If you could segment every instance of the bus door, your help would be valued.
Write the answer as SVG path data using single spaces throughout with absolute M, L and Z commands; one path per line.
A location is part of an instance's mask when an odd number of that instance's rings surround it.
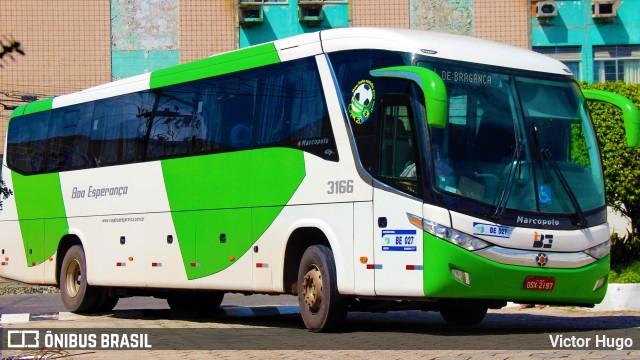
M 422 270 L 423 262 L 422 231 L 409 222 L 407 213 L 422 216 L 423 201 L 419 195 L 421 191 L 420 183 L 420 168 L 413 114 L 409 97 L 405 95 L 384 95 L 380 97 L 376 122 L 376 145 L 374 153 L 377 158 L 374 175 L 378 181 L 374 189 L 374 253 L 375 289 L 376 295 L 423 296 L 423 275 Z

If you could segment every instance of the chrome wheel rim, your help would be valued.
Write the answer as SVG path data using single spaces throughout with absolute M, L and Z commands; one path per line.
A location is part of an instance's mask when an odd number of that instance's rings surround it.
M 81 267 L 77 259 L 73 259 L 70 263 L 66 275 L 66 291 L 68 296 L 73 297 L 77 295 L 80 290 L 82 281 L 82 276 Z
M 309 268 L 303 279 L 302 286 L 302 292 L 307 309 L 314 314 L 318 312 L 322 303 L 322 289 L 323 291 L 322 275 L 316 264 L 312 264 Z

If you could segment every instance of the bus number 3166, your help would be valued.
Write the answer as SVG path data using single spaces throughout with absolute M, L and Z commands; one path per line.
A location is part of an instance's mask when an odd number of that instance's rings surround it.
M 328 187 L 327 194 L 338 194 L 353 193 L 354 189 L 353 184 L 354 180 L 338 180 L 334 181 L 328 181 L 327 183 Z

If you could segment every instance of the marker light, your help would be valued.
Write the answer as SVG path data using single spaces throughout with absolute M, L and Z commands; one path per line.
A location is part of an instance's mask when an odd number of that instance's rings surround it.
M 606 277 L 603 277 L 596 281 L 593 291 L 595 291 L 599 289 L 605 282 Z
M 596 259 L 600 259 L 604 257 L 610 253 L 611 245 L 611 243 L 608 239 L 607 241 L 603 243 L 583 251 L 587 254 Z
M 451 271 L 452 275 L 458 280 L 468 286 L 470 285 L 470 277 L 468 273 L 458 269 L 452 268 Z
M 411 223 L 417 226 L 421 222 L 423 230 L 437 237 L 457 245 L 470 251 L 476 251 L 491 246 L 491 244 L 478 238 L 463 233 L 429 220 L 420 218 L 411 214 L 407 214 Z

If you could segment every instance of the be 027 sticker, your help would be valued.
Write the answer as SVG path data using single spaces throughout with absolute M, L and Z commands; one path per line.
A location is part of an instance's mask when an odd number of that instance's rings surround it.
M 512 230 L 513 229 L 509 227 L 483 223 L 477 223 L 473 222 L 473 235 L 480 235 L 497 237 L 506 238 L 510 238 Z
M 382 251 L 417 251 L 416 240 L 417 242 L 417 230 L 382 230 Z
M 352 98 L 349 107 L 349 114 L 356 124 L 362 124 L 368 121 L 373 111 L 375 100 L 375 90 L 373 84 L 370 80 L 360 80 L 352 90 Z

